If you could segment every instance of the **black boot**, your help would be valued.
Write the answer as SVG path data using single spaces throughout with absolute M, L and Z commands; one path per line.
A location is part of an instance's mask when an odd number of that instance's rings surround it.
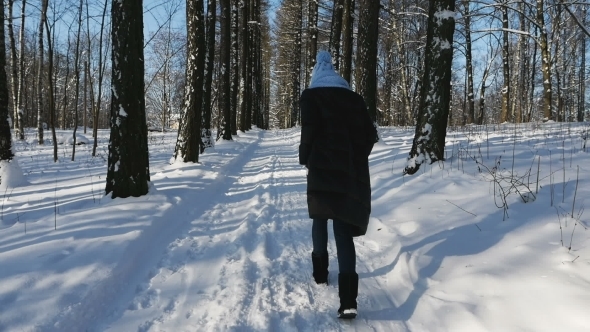
M 358 273 L 340 273 L 338 277 L 339 283 L 339 289 L 340 307 L 338 310 L 338 318 L 349 319 L 354 319 L 357 315 L 357 304 L 356 300 L 358 293 Z
M 329 259 L 327 253 L 319 255 L 312 253 L 313 275 L 314 279 L 317 284 L 328 284 L 328 271 Z

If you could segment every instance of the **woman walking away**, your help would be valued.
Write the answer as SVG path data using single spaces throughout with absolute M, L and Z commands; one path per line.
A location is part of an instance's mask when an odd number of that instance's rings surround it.
M 347 81 L 336 73 L 332 65 L 330 53 L 323 51 L 319 51 L 309 87 L 303 91 L 300 100 L 302 127 L 299 154 L 300 163 L 308 168 L 307 185 L 307 199 L 309 215 L 313 219 L 312 232 L 313 249 L 312 254 L 313 276 L 317 284 L 328 283 L 328 234 L 327 227 L 328 219 L 332 219 L 339 269 L 338 279 L 340 304 L 337 317 L 349 319 L 355 318 L 357 314 L 358 275 L 356 271 L 356 256 L 353 237 L 366 234 L 371 208 L 371 194 L 368 157 L 376 140 L 377 132 L 370 118 L 363 97 L 351 90 Z

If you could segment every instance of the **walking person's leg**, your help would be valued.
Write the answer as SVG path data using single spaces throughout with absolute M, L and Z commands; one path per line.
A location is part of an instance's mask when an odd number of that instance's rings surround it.
M 338 220 L 334 220 L 334 234 L 336 243 L 338 260 L 340 273 L 338 278 L 339 282 L 339 287 L 340 307 L 338 311 L 338 317 L 343 318 L 355 318 L 357 314 L 357 305 L 356 300 L 358 293 L 358 275 L 356 272 L 356 255 L 352 232 L 353 226 L 347 223 Z
M 328 279 L 328 265 L 329 261 L 327 247 L 328 249 L 328 242 L 327 219 L 314 219 L 312 227 L 312 238 L 313 248 L 312 253 L 313 275 L 315 282 L 319 284 L 327 283 Z

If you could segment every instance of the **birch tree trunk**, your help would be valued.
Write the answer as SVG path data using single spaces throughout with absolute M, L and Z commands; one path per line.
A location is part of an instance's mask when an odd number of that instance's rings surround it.
M 511 115 L 510 104 L 511 100 L 510 99 L 510 65 L 509 63 L 510 59 L 508 23 L 508 5 L 506 0 L 503 0 L 501 9 L 502 13 L 502 51 L 503 73 L 502 102 L 501 112 L 500 117 L 500 123 L 503 123 L 509 121 L 509 116 Z
M 9 38 L 11 67 L 10 76 L 13 112 L 13 126 L 16 136 L 20 137 L 22 135 L 19 133 L 20 129 L 19 121 L 20 122 L 18 102 L 18 62 L 16 44 L 13 27 L 13 6 L 14 0 L 7 0 L 8 10 L 8 20 L 7 25 Z
M 547 32 L 544 17 L 544 0 L 536 0 L 537 8 L 537 23 L 540 28 L 540 44 L 539 46 L 541 50 L 541 66 L 543 78 L 543 115 L 546 120 L 553 120 L 552 107 L 552 83 L 551 66 Z
M 21 24 L 19 34 L 19 55 L 18 68 L 19 72 L 18 79 L 18 98 L 17 102 L 18 108 L 19 139 L 24 140 L 24 97 L 23 99 L 24 91 L 24 75 L 25 71 L 24 66 L 24 43 L 25 21 L 25 16 L 26 0 L 22 0 L 21 7 Z

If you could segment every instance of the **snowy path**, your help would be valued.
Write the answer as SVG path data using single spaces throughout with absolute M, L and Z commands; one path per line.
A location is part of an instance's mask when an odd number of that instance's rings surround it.
M 513 130 L 489 138 L 491 159 L 480 156 L 488 165 L 498 156 L 516 156 L 515 172 L 526 175 L 532 161 L 541 159 L 538 199 L 524 204 L 516 195 L 509 197 L 509 220 L 495 204 L 491 184 L 469 159 L 453 156 L 446 164 L 427 167 L 418 175 L 405 178 L 399 173 L 413 137 L 413 130 L 382 128 L 383 141 L 376 145 L 370 157 L 373 209 L 367 236 L 355 238 L 359 284 L 359 316 L 351 323 L 334 318 L 338 307 L 336 251 L 330 226 L 330 286 L 316 286 L 311 275 L 311 223 L 306 212 L 305 171 L 298 163 L 299 128 L 272 131 L 252 130 L 203 154 L 199 164 L 168 164 L 175 135 L 155 132 L 150 139 L 151 192 L 143 197 L 112 200 L 101 194 L 105 168 L 101 158 L 91 158 L 83 147 L 78 161 L 53 163 L 51 148 L 22 144 L 17 152 L 27 183 L 3 195 L 0 228 L 0 331 L 141 331 L 470 331 L 589 331 L 590 321 L 584 311 L 590 303 L 590 237 L 586 231 L 587 217 L 583 215 L 578 226 L 568 217 L 554 212 L 571 210 L 575 195 L 576 211 L 590 202 L 588 153 L 579 151 L 580 139 L 574 135 L 567 142 L 569 159 L 560 161 L 558 190 L 550 191 L 552 178 L 547 176 L 558 161 L 551 162 L 549 151 L 562 146 L 566 132 L 551 142 L 544 132 L 529 131 L 516 146 L 510 141 Z M 488 135 L 475 135 L 473 140 L 461 135 L 447 143 L 450 155 L 474 141 L 473 152 Z M 579 189 L 572 185 L 579 174 Z
M 352 323 L 343 323 L 334 318 L 338 302 L 336 286 L 319 287 L 311 282 L 310 245 L 310 222 L 307 216 L 305 192 L 305 172 L 298 164 L 297 150 L 299 137 L 295 135 L 287 136 L 270 132 L 262 132 L 264 138 L 253 144 L 253 153 L 242 154 L 253 158 L 234 163 L 227 171 L 231 174 L 216 190 L 216 205 L 203 211 L 195 210 L 195 219 L 191 220 L 190 229 L 172 242 L 144 285 L 124 313 L 109 325 L 110 331 L 156 331 L 232 330 L 249 331 L 267 330 L 274 331 L 295 331 L 337 330 L 350 327 Z M 331 282 L 336 283 L 337 267 L 331 266 Z M 361 318 L 352 325 L 371 326 Z M 335 256 L 331 261 L 335 266 Z
M 258 131 L 258 137 L 229 162 L 218 168 L 215 180 L 189 195 L 178 194 L 176 205 L 171 207 L 130 243 L 121 256 L 125 258 L 73 308 L 61 314 L 51 325 L 58 330 L 80 331 L 87 329 L 118 331 L 150 331 L 239 330 L 304 331 L 349 329 L 355 327 L 365 330 L 383 329 L 361 316 L 353 323 L 340 322 L 334 316 L 338 306 L 335 247 L 331 244 L 330 287 L 319 287 L 312 282 L 310 256 L 310 221 L 307 215 L 305 188 L 305 170 L 299 165 L 297 152 L 299 136 L 295 133 Z M 376 244 L 357 242 L 359 255 L 376 250 Z M 391 311 L 392 300 L 385 298 L 374 304 Z M 360 307 L 373 305 L 361 289 L 359 303 Z M 378 293 L 382 286 L 374 279 L 365 286 Z M 158 193 L 164 193 L 166 186 L 156 179 L 154 183 Z M 360 264 L 358 272 L 367 271 L 370 267 Z M 393 332 L 395 324 L 386 329 Z

